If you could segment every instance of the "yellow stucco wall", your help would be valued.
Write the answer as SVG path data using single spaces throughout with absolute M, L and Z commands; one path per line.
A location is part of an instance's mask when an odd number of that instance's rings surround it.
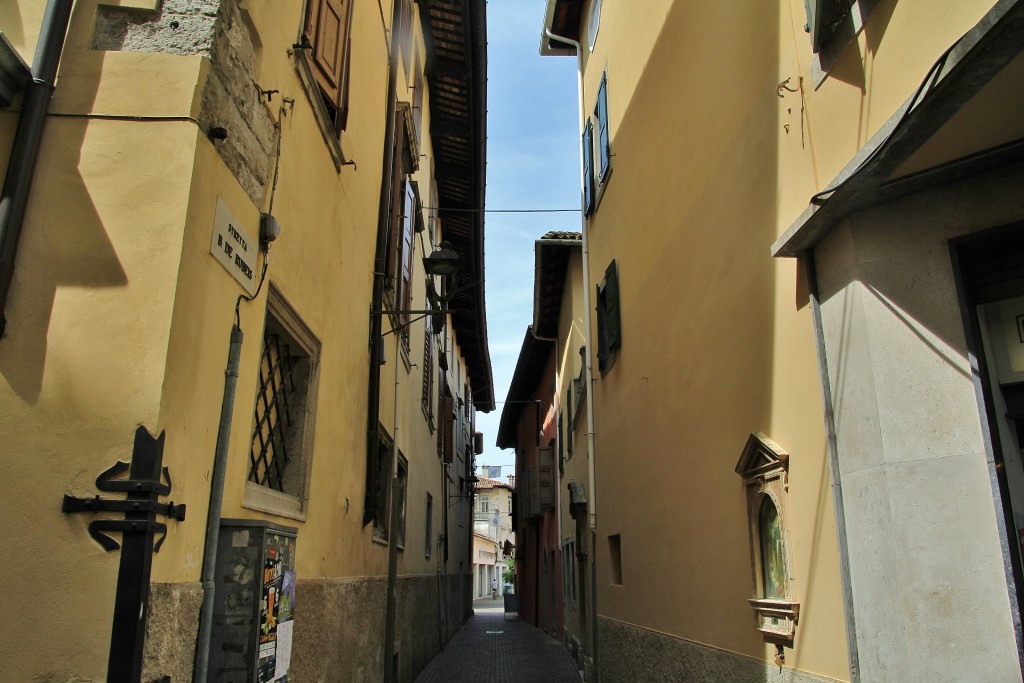
M 612 258 L 618 262 L 623 347 L 605 375 L 595 371 L 598 608 L 600 616 L 769 661 L 775 651 L 763 643 L 746 600 L 753 592 L 742 482 L 733 470 L 749 433 L 762 430 L 789 451 L 789 551 L 801 619 L 785 665 L 839 679 L 849 677 L 835 526 L 814 341 L 802 266 L 796 260 L 772 261 L 769 246 L 909 96 L 942 51 L 983 16 L 992 2 L 878 2 L 861 32 L 815 90 L 803 1 L 720 3 L 651 2 L 642 13 L 623 0 L 604 0 L 596 50 L 584 53 L 584 113 L 591 114 L 602 75 L 607 74 L 613 171 L 588 226 L 591 280 L 596 286 Z M 610 585 L 607 536 L 621 533 L 623 585 Z M 776 89 L 786 79 L 796 93 Z
M 215 209 L 221 199 L 253 238 L 258 234 L 259 212 L 270 208 L 270 183 L 256 206 L 196 122 L 210 69 L 209 57 L 89 50 L 96 2 L 80 0 L 75 7 L 39 160 L 8 307 L 9 327 L 0 348 L 0 423 L 11 482 L 32 496 L 6 496 L 2 505 L 5 539 L 20 552 L 6 576 L 20 587 L 9 603 L 21 615 L 19 659 L 6 670 L 12 681 L 31 678 L 100 680 L 104 677 L 119 553 L 106 553 L 87 535 L 88 515 L 60 515 L 61 494 L 96 495 L 95 477 L 118 459 L 129 460 L 135 426 L 167 432 L 164 459 L 174 485 L 169 498 L 188 507 L 185 523 L 169 522 L 168 538 L 153 563 L 152 582 L 197 585 L 200 577 L 210 481 L 235 302 L 242 289 L 209 252 Z M 302 3 L 242 2 L 260 39 L 255 80 L 278 92 L 267 109 L 280 128 L 279 177 L 272 211 L 284 229 L 271 250 L 266 282 L 255 300 L 239 305 L 244 338 L 232 425 L 223 517 L 260 518 L 299 528 L 297 566 L 299 578 L 382 577 L 387 573 L 387 546 L 371 541 L 372 525 L 364 526 L 367 340 L 385 115 L 388 54 L 381 14 L 375 5 L 358 3 L 353 14 L 350 113 L 341 148 L 358 165 L 336 170 L 290 56 L 302 18 Z M 267 291 L 272 282 L 322 343 L 312 469 L 304 520 L 267 514 L 243 504 Z M 426 493 L 433 495 L 433 534 L 440 535 L 447 502 L 435 439 L 421 409 L 423 321 L 411 326 L 411 369 L 395 359 L 395 335 L 387 338 L 381 377 L 381 422 L 393 434 L 395 372 L 400 378 L 398 443 L 410 463 L 405 550 L 400 559 L 400 575 L 436 575 L 441 553 L 424 556 Z M 0 26 L 29 61 L 41 19 L 42 2 L 14 2 L 0 6 Z M 418 175 L 423 205 L 430 205 L 432 163 L 429 136 L 421 136 Z M 0 172 L 4 172 L 17 115 L 0 114 Z M 468 565 L 470 523 L 461 542 L 452 537 L 449 568 Z M 416 238 L 414 309 L 424 306 L 422 243 Z M 468 372 L 453 337 L 452 386 L 460 395 Z M 424 43 L 416 19 L 413 53 L 424 64 Z M 399 100 L 411 99 L 405 69 L 399 69 Z M 429 130 L 428 97 L 423 98 L 421 131 Z

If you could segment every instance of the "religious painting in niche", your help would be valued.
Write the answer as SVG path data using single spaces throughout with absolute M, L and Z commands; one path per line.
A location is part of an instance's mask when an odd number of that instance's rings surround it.
M 761 562 L 762 566 L 763 598 L 785 599 L 784 577 L 785 573 L 781 529 L 777 510 L 770 497 L 766 495 L 762 499 L 759 520 Z
M 766 640 L 773 642 L 792 641 L 798 620 L 799 610 L 787 549 L 788 522 L 787 502 L 789 453 L 761 432 L 750 435 L 735 470 L 742 477 L 747 505 L 751 556 L 752 596 L 748 601 L 754 612 L 756 626 Z

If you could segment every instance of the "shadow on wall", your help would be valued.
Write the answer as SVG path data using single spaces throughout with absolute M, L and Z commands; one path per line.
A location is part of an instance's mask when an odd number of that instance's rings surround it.
M 745 680 L 766 680 L 765 645 L 750 612 L 752 573 L 747 511 L 742 483 L 732 470 L 749 433 L 771 427 L 775 377 L 773 372 L 778 266 L 768 255 L 776 234 L 779 119 L 779 2 L 693 3 L 677 1 L 672 6 L 620 125 L 613 124 L 614 171 L 594 220 L 591 267 L 599 273 L 612 257 L 618 259 L 623 347 L 616 364 L 595 383 L 595 406 L 629 405 L 632 409 L 599 414 L 598 492 L 604 520 L 628 519 L 637 512 L 626 509 L 627 501 L 672 501 L 671 521 L 653 530 L 650 523 L 623 531 L 623 582 L 658 588 L 642 591 L 609 591 L 597 597 L 602 627 L 657 616 L 676 639 L 664 647 L 687 649 L 683 641 L 697 641 L 744 656 Z M 630 656 L 655 645 L 657 639 L 632 643 L 620 632 L 599 639 L 602 674 L 612 680 L 663 679 L 672 657 Z M 672 555 L 671 578 L 666 580 L 665 565 L 626 556 L 626 535 L 632 531 L 669 547 L 693 550 Z M 645 448 L 671 453 L 663 458 L 616 458 L 614 454 L 637 454 L 629 416 L 644 415 L 651 438 Z M 682 477 L 660 476 L 668 462 L 700 485 L 681 486 Z M 686 615 L 665 615 L 665 589 L 673 603 L 687 605 Z M 710 666 L 723 666 L 734 657 L 701 651 Z M 598 572 L 610 563 L 602 543 L 596 544 Z M 797 285 L 795 308 L 806 307 L 806 287 Z M 615 97 L 614 61 L 609 62 L 609 92 Z M 722 88 L 707 84 L 726 73 Z M 637 249 L 637 239 L 657 242 Z

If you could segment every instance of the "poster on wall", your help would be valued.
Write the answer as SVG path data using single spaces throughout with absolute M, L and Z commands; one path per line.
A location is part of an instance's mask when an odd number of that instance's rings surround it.
M 269 683 L 288 680 L 287 675 L 290 667 L 292 623 L 295 597 L 294 538 L 268 532 L 265 541 L 260 610 L 258 625 L 258 656 L 256 668 L 256 683 Z

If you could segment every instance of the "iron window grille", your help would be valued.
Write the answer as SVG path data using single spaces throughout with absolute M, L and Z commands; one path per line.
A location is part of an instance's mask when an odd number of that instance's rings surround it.
M 296 391 L 292 350 L 289 343 L 283 342 L 279 334 L 269 333 L 265 335 L 260 363 L 259 382 L 255 413 L 255 425 L 250 451 L 249 481 L 285 492 L 284 476 L 292 458 L 289 454 L 289 433 L 294 427 L 295 421 L 290 404 L 294 402 Z
M 252 484 L 288 495 L 299 500 L 300 512 L 308 473 L 308 457 L 312 442 L 319 343 L 275 289 L 271 286 L 259 365 L 247 480 Z

